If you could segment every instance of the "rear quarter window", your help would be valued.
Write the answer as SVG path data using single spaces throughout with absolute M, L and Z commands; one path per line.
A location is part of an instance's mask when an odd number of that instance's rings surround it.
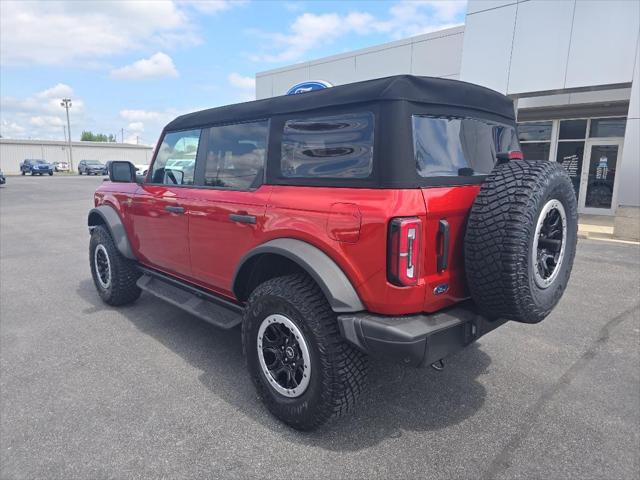
M 374 114 L 370 112 L 361 112 L 330 116 L 299 119 L 292 119 L 285 122 L 282 138 L 281 157 L 281 175 L 287 178 L 322 178 L 335 179 L 366 178 L 371 175 L 373 162 L 374 134 Z
M 486 175 L 491 172 L 496 163 L 496 153 L 519 149 L 515 127 L 474 118 L 444 117 L 413 115 L 412 120 L 415 162 L 418 173 L 421 177 L 464 176 Z

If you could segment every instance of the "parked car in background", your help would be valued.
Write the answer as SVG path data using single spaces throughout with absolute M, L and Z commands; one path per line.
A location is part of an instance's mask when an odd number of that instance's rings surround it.
M 84 174 L 91 175 L 101 175 L 106 174 L 107 170 L 104 164 L 96 160 L 81 160 L 78 165 L 78 174 L 80 175 Z
M 32 175 L 42 175 L 44 174 L 53 175 L 53 165 L 49 163 L 44 160 L 38 159 L 25 159 L 20 165 L 21 174 L 24 175 L 29 172 Z
M 139 175 L 146 176 L 148 172 L 149 168 L 149 165 L 141 164 L 135 164 L 136 174 Z
M 70 166 L 68 162 L 64 161 L 53 162 L 53 164 L 55 172 L 66 172 L 70 171 Z
M 0 185 L 2 185 L 6 183 L 6 179 L 1 169 L 0 172 Z

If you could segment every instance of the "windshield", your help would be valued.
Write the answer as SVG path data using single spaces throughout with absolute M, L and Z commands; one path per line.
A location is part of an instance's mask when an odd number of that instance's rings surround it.
M 44 164 L 47 163 L 43 160 L 32 160 L 33 163 L 38 164 Z
M 89 165 L 98 166 L 102 166 L 102 163 L 97 161 L 87 161 L 86 163 Z
M 422 116 L 414 115 L 413 123 L 414 154 L 419 175 L 423 177 L 487 175 L 491 171 L 496 163 L 496 153 L 519 149 L 515 127 L 485 120 L 473 118 Z

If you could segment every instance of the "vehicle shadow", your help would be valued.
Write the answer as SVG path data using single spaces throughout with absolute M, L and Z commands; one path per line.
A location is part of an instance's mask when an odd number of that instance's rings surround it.
M 400 438 L 405 431 L 432 431 L 455 425 L 472 416 L 485 403 L 486 390 L 476 379 L 485 373 L 491 362 L 490 357 L 475 344 L 447 360 L 445 370 L 439 373 L 430 368 L 418 369 L 376 360 L 370 361 L 369 389 L 362 397 L 355 412 L 313 432 L 296 432 L 272 417 L 257 397 L 244 363 L 239 327 L 228 331 L 218 329 L 145 293 L 133 306 L 121 307 L 117 310 L 142 332 L 152 337 L 200 371 L 199 380 L 211 393 L 229 404 L 240 414 L 248 417 L 265 428 L 277 433 L 285 441 L 309 445 L 332 451 L 355 451 L 370 447 L 390 438 Z M 78 294 L 91 305 L 84 311 L 89 314 L 109 307 L 101 302 L 90 279 L 85 279 L 78 285 Z

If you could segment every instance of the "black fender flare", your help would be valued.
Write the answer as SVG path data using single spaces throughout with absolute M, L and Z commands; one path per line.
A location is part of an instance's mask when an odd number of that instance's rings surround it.
M 127 236 L 125 228 L 119 215 L 113 207 L 106 205 L 102 205 L 90 210 L 88 217 L 88 226 L 90 231 L 96 226 L 104 224 L 108 229 L 118 249 L 123 256 L 132 260 L 136 259 Z
M 255 256 L 263 254 L 275 254 L 280 255 L 292 261 L 308 273 L 321 288 L 334 312 L 343 313 L 362 312 L 365 308 L 352 284 L 343 271 L 329 256 L 315 246 L 301 240 L 290 238 L 279 238 L 257 246 L 243 257 L 235 271 L 232 284 L 234 294 L 238 297 L 238 293 L 241 289 L 239 278 L 244 266 Z

